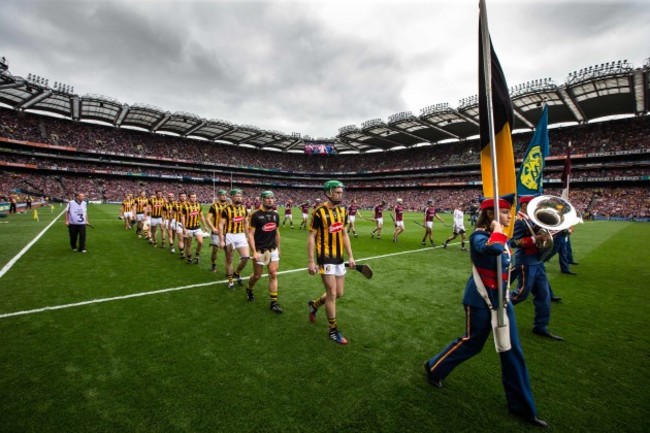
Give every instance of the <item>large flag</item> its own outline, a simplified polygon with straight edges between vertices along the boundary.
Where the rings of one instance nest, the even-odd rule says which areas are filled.
[[[484,2],[481,2],[481,18],[479,25],[479,112],[481,152],[480,156],[483,191],[484,197],[493,197],[497,195],[516,194],[515,166],[514,155],[511,133],[514,121],[514,114],[505,77],[493,47],[487,26],[483,29],[481,21],[487,22],[486,12],[484,6]],[[486,82],[488,77],[491,84],[491,95],[492,107],[488,107],[488,93]],[[484,57],[489,49],[490,59],[489,72],[484,69]],[[495,161],[498,180],[495,191],[494,186],[493,157]],[[494,146],[491,145],[490,123],[493,123],[494,141]],[[514,224],[511,224],[507,234],[511,237]],[[483,40],[489,41],[489,47],[484,47]],[[513,205],[513,218],[516,209]],[[491,108],[491,122],[489,108]],[[494,147],[494,156],[492,152],[492,147]]]
[[[548,106],[545,104],[534,134],[530,141],[525,155],[517,175],[517,196],[543,194],[543,172],[545,160],[549,153],[548,118]]]
[[[571,171],[572,166],[571,165],[571,142],[569,141],[567,149],[567,152],[564,165],[564,170],[562,176],[563,189],[561,196],[564,200],[568,201],[569,193],[569,187]]]

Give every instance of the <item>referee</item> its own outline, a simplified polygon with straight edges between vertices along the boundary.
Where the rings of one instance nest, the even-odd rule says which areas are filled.
[[[88,224],[87,207],[84,193],[77,192],[74,200],[69,201],[65,214],[65,223],[68,228],[70,240],[70,244],[72,251],[78,251],[86,254],[86,225]]]

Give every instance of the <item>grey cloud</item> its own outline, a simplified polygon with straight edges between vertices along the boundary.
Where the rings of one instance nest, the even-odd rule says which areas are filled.
[[[202,116],[319,136],[334,135],[341,126],[405,110],[406,104],[402,96],[412,67],[440,81],[441,93],[453,88],[458,99],[475,93],[474,65],[475,31],[478,18],[446,6],[417,3],[411,8],[394,3],[383,13],[378,6],[357,20],[376,19],[402,23],[405,32],[415,14],[426,33],[416,55],[383,42],[390,34],[380,34],[370,39],[334,33],[314,9],[299,3],[251,2],[185,2],[6,0],[0,2],[0,54],[9,57],[12,72],[19,68],[73,85],[79,93],[101,93],[127,103],[148,103],[172,111],[188,111]],[[490,10],[490,24],[498,54],[511,84],[544,76],[560,77],[574,69],[599,61],[613,60],[621,45],[620,31],[628,33],[647,46],[649,8],[640,3],[572,3],[542,2],[538,4],[496,3]],[[432,95],[431,103],[454,102]],[[427,12],[431,13],[431,27],[422,24]],[[598,40],[601,46],[588,48],[589,40]]]

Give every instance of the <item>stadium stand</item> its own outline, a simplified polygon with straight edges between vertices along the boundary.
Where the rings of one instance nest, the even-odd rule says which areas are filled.
[[[66,200],[78,188],[84,189],[91,200],[117,202],[127,193],[142,189],[193,190],[203,202],[211,201],[215,187],[243,186],[251,195],[268,188],[278,191],[280,202],[291,197],[295,202],[318,196],[319,187],[328,177],[336,177],[348,184],[349,198],[357,198],[362,207],[370,208],[380,199],[399,195],[408,209],[421,209],[426,200],[434,197],[440,210],[452,209],[460,203],[467,205],[480,195],[479,145],[476,136],[478,115],[475,97],[462,99],[456,110],[443,103],[424,108],[420,116],[404,113],[393,114],[385,124],[380,118],[340,129],[336,139],[321,139],[337,147],[338,154],[316,157],[299,152],[304,145],[312,143],[309,138],[235,125],[226,121],[201,119],[190,113],[166,113],[145,104],[123,105],[111,98],[92,95],[78,97],[68,85],[51,88],[38,77],[13,77],[6,68],[0,71],[0,163],[3,167],[0,189],[3,198],[15,194]],[[648,218],[648,182],[650,178],[650,119],[647,108],[639,100],[650,100],[650,62],[635,70],[625,61],[571,73],[566,83],[558,87],[549,80],[536,80],[510,89],[517,119],[524,126],[513,134],[516,157],[522,159],[543,100],[547,102],[553,123],[572,122],[570,126],[551,127],[549,131],[551,146],[545,169],[545,187],[558,194],[567,146],[570,142],[573,166],[571,199],[580,211],[595,217]],[[627,113],[624,119],[593,122],[594,117]],[[593,95],[585,90],[597,83],[602,93]],[[628,77],[627,84],[611,77]],[[639,95],[638,81],[646,83]]]

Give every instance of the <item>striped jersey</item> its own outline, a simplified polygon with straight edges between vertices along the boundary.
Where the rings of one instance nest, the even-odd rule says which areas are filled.
[[[135,199],[136,213],[140,214],[144,213],[146,205],[148,204],[148,198],[144,197],[138,197]]]
[[[151,212],[150,216],[154,218],[161,218],[163,213],[164,208],[166,201],[164,198],[159,198],[155,197],[150,199],[149,200],[149,204],[151,207]]]
[[[131,212],[133,207],[134,201],[133,199],[124,199],[122,203],[122,211],[125,212]]]
[[[213,203],[210,207],[208,211],[208,218],[212,223],[214,227],[219,228],[220,218],[221,220],[221,214],[223,210],[227,204],[227,202],[216,202],[218,203]]]
[[[247,216],[247,210],[245,206],[240,204],[241,205],[228,204],[222,209],[221,216],[225,221],[224,231],[224,235],[228,233],[244,233],[244,228],[245,220]]]
[[[188,203],[187,201],[176,201],[173,203],[172,214],[172,218],[179,222],[181,221],[181,217],[183,209]]]
[[[185,228],[189,230],[194,230],[199,228],[200,226],[201,204],[197,202],[193,203],[187,202],[185,206],[182,209],[182,213],[185,218]]]
[[[343,242],[345,227],[348,223],[348,219],[346,210],[343,206],[338,206],[331,208],[326,205],[322,205],[313,210],[310,226],[310,231],[316,231],[316,260],[319,265],[326,264],[342,264],[344,261],[344,247]]]

